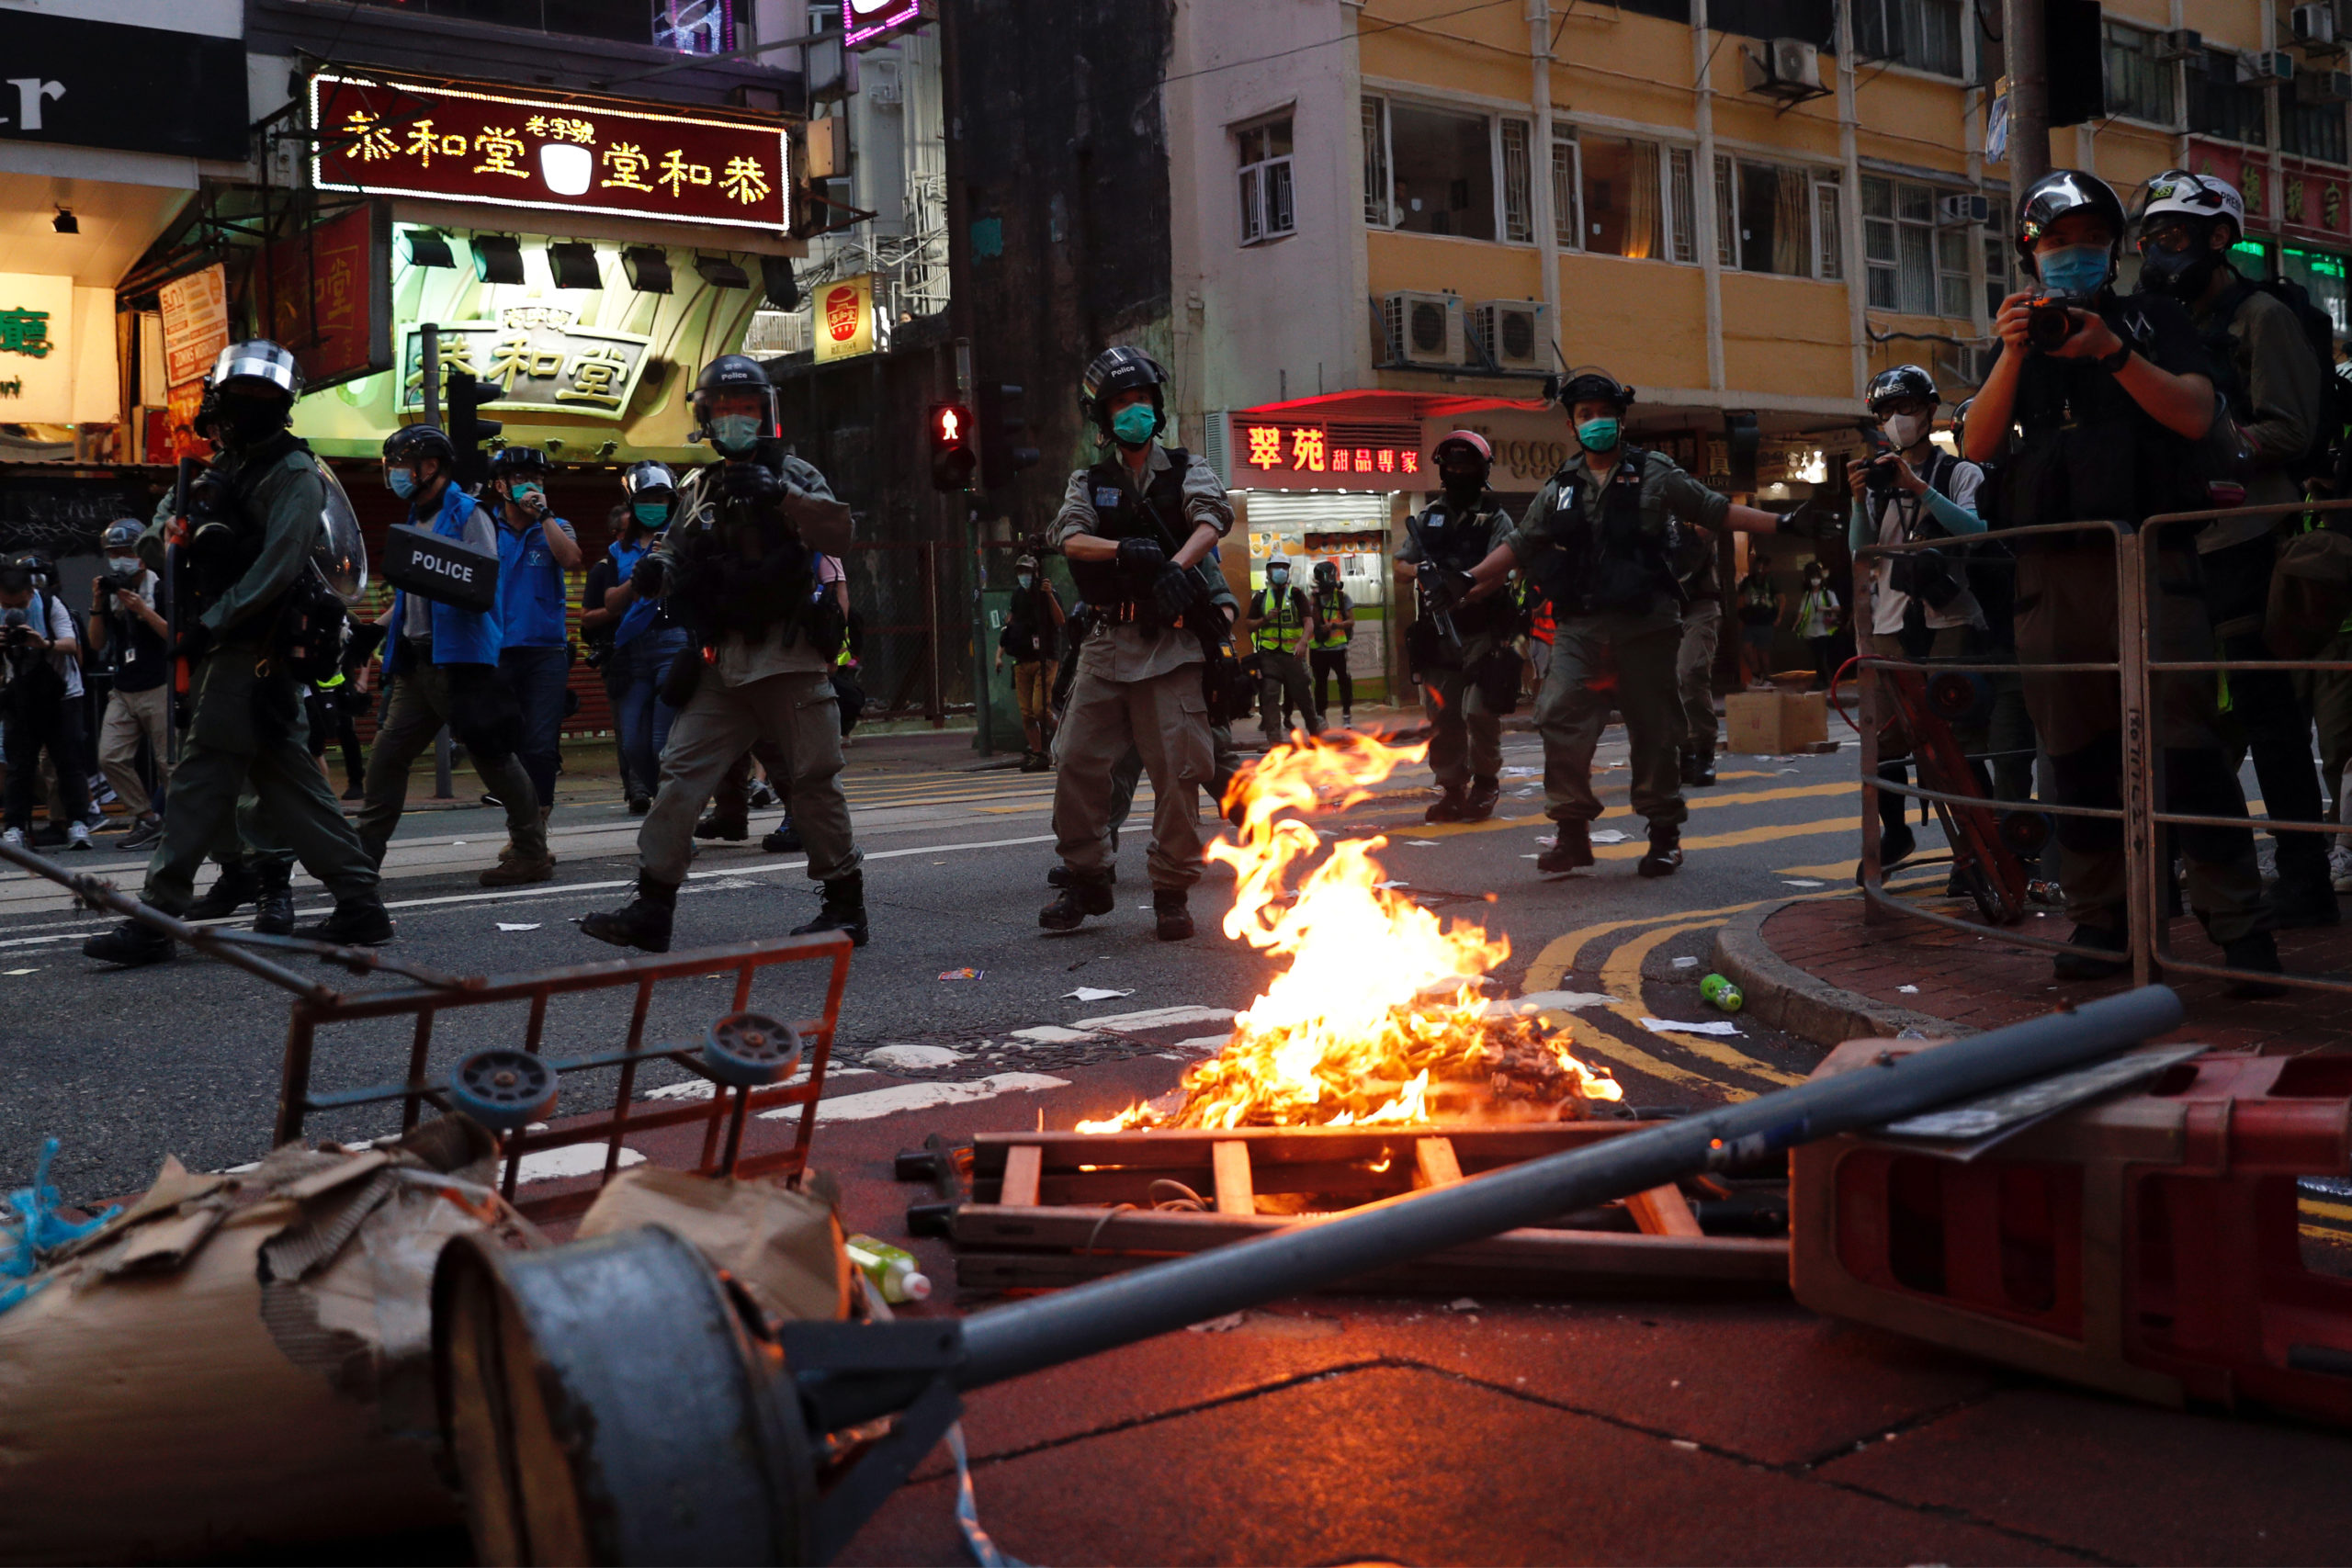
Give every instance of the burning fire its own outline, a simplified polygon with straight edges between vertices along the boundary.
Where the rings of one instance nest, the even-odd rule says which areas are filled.
[[[1233,1036],[1218,1054],[1184,1073],[1175,1110],[1139,1104],[1107,1121],[1078,1123],[1080,1132],[1113,1132],[1138,1126],[1340,1125],[1430,1122],[1447,1086],[1491,1085],[1491,1099],[1548,1101],[1543,1114],[1577,1114],[1582,1100],[1617,1100],[1623,1092],[1526,1020],[1490,1021],[1478,978],[1509,956],[1509,942],[1465,920],[1444,924],[1426,908],[1391,889],[1374,856],[1385,838],[1338,840],[1317,864],[1321,841],[1305,814],[1355,806],[1400,765],[1421,761],[1425,747],[1395,748],[1345,732],[1322,742],[1278,746],[1232,786],[1245,804],[1240,842],[1211,844],[1207,853],[1235,868],[1238,895],[1222,925],[1227,935],[1289,960],[1289,966],[1237,1018]]]

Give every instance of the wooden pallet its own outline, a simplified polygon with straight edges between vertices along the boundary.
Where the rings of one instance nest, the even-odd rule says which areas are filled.
[[[972,1152],[972,1200],[957,1208],[951,1224],[960,1286],[981,1291],[1061,1286],[1207,1248],[1636,1130],[1636,1122],[1597,1121],[1505,1125],[1145,1131],[1109,1134],[1047,1132],[978,1134]],[[1450,1248],[1404,1268],[1351,1281],[1356,1289],[1595,1295],[1757,1295],[1786,1291],[1788,1247],[1783,1239],[1703,1235],[1684,1191],[1666,1185],[1625,1201],[1637,1230],[1521,1229]],[[1209,1212],[1171,1211],[1153,1205],[1179,1193],[1157,1183],[1181,1183],[1202,1200]]]

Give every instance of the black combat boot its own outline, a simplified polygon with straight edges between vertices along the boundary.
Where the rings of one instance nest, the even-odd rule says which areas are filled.
[[[175,956],[175,945],[170,935],[137,920],[127,919],[109,930],[86,939],[82,947],[83,953],[87,957],[125,967],[140,966],[167,960]]]
[[[787,815],[776,828],[763,837],[761,846],[763,852],[771,853],[801,852],[806,847],[792,819]]]
[[[1466,795],[1464,786],[1458,784],[1442,785],[1443,793],[1441,799],[1430,806],[1425,813],[1425,820],[1433,823],[1453,822],[1463,820],[1464,817]]]
[[[1672,875],[1683,863],[1683,852],[1679,845],[1679,826],[1654,825],[1648,829],[1649,848],[1637,864],[1637,873],[1645,879]]]
[[[863,871],[854,871],[846,875],[824,882],[822,901],[817,914],[810,921],[793,929],[791,934],[797,935],[840,931],[851,936],[854,947],[866,945],[871,935],[863,898]]]
[[[1684,782],[1693,787],[1709,787],[1716,784],[1715,754],[1713,746],[1702,749],[1693,754],[1691,768]]]
[[[1056,901],[1042,910],[1038,918],[1041,928],[1052,931],[1076,930],[1088,915],[1108,915],[1115,907],[1115,896],[1108,878],[1084,875],[1073,871]]]
[[[639,872],[635,897],[617,911],[592,913],[579,921],[582,933],[615,945],[635,947],[658,953],[670,951],[678,884],[663,882],[645,872]]]
[[[291,865],[281,862],[270,862],[259,867],[256,874],[255,915],[251,928],[255,933],[275,936],[291,936],[296,927],[295,904],[290,889]]]
[[[1496,777],[1479,775],[1474,777],[1463,804],[1461,819],[1469,822],[1482,821],[1490,818],[1499,798],[1499,782]]]
[[[1064,888],[1071,886],[1072,873],[1067,865],[1057,862],[1049,871],[1046,877],[1048,886],[1057,888]],[[1108,869],[1102,874],[1106,884],[1113,886],[1116,885],[1115,866]]]
[[[744,816],[725,815],[715,809],[699,821],[694,830],[694,837],[698,840],[710,840],[742,841],[749,837],[749,824]]]
[[[1538,856],[1537,866],[1540,874],[1554,874],[1592,866],[1594,863],[1589,839],[1589,823],[1582,821],[1563,821],[1555,823],[1556,834],[1555,844]]]
[[[2126,930],[2120,923],[2121,910],[2115,911],[2119,923],[2111,927],[2077,924],[2068,941],[2072,945],[2119,955],[2111,959],[2064,952],[2053,956],[2052,972],[2056,980],[2068,981],[2114,978],[2131,974]]]
[[[1181,888],[1155,888],[1153,896],[1157,939],[1165,942],[1186,940],[1195,935],[1195,926],[1188,906],[1188,891]]]
[[[2226,968],[2242,977],[2230,986],[2230,996],[2249,999],[2285,995],[2290,987],[2266,982],[2259,977],[2284,973],[2271,931],[2259,930],[2222,945]]]
[[[379,897],[372,893],[360,897],[338,901],[333,911],[321,921],[300,929],[295,934],[314,940],[342,945],[377,945],[392,940],[396,927]]]
[[[250,863],[241,860],[224,864],[213,885],[184,912],[181,918],[191,922],[225,918],[256,898],[261,887]]]

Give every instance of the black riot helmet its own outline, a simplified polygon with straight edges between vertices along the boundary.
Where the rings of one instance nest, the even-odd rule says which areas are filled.
[[[1340,577],[1338,562],[1327,558],[1316,561],[1313,571],[1313,581],[1317,591],[1327,592],[1335,592],[1340,587]]]
[[[447,434],[437,424],[419,423],[402,426],[391,433],[383,443],[382,458],[388,468],[406,468],[427,457],[439,459],[446,473],[453,468],[456,462],[456,450]]]
[[[1619,381],[1613,375],[1597,367],[1581,367],[1567,376],[1550,378],[1549,388],[1553,398],[1563,410],[1571,409],[1579,402],[1607,402],[1614,404],[1621,412],[1637,400],[1634,389]]]
[[[491,456],[490,475],[493,480],[510,480],[529,477],[545,478],[551,470],[552,465],[544,450],[531,446],[506,446]]]
[[[1914,363],[1887,368],[1874,376],[1867,388],[1864,402],[1873,416],[1881,415],[1886,404],[1908,399],[1921,399],[1932,405],[1939,403],[1939,394],[1931,374],[1925,368]]]
[[[1162,366],[1144,351],[1124,344],[1104,350],[1091,362],[1082,375],[1080,403],[1082,417],[1097,428],[1101,439],[1106,442],[1116,439],[1112,428],[1110,403],[1119,393],[1138,389],[1148,389],[1155,418],[1152,436],[1166,426],[1165,388],[1170,378]]]
[[[2086,214],[2105,221],[2111,238],[2107,282],[2112,283],[2120,258],[2127,220],[2123,206],[2115,190],[2098,176],[2080,171],[2061,169],[2043,176],[2027,190],[2018,209],[2015,247],[2030,276],[2041,276],[2035,253],[2037,241],[2057,221],[2071,215]]]
[[[723,457],[744,458],[752,456],[761,442],[781,440],[780,408],[776,389],[758,362],[743,355],[729,354],[713,360],[703,371],[690,398],[697,436],[707,440]],[[721,402],[739,402],[747,398],[755,400],[756,412],[720,409]]]
[[[253,339],[232,344],[220,353],[207,381],[217,410],[211,437],[232,448],[253,447],[284,431],[291,422],[292,407],[303,389],[303,375],[292,353],[267,339]]]

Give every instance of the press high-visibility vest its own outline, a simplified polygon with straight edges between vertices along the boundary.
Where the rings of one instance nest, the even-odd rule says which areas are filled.
[[[1351,603],[1345,592],[1334,591],[1317,594],[1316,602],[1320,628],[1311,643],[1316,649],[1345,649],[1349,643],[1352,619]]]
[[[1253,646],[1261,652],[1292,653],[1303,641],[1308,609],[1304,592],[1294,586],[1282,591],[1281,598],[1272,615],[1267,613],[1268,598],[1274,590],[1261,590],[1252,597],[1251,615],[1258,624],[1252,633]]]

